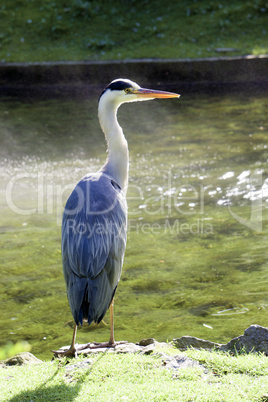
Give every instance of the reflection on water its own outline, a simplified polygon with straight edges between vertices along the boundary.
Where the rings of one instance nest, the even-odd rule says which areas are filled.
[[[140,104],[123,105],[119,112],[118,117],[128,139],[130,151],[130,180],[128,193],[129,215],[128,243],[122,277],[116,296],[115,313],[116,338],[137,341],[145,337],[154,337],[160,341],[186,335],[198,336],[220,342],[224,342],[241,333],[251,324],[267,325],[268,311],[267,234],[267,100],[261,95],[249,97],[242,93],[228,96],[183,96],[177,101],[157,101]],[[60,227],[63,205],[75,183],[87,172],[97,170],[105,160],[106,154],[105,142],[97,121],[97,98],[86,100],[31,100],[22,102],[17,99],[0,99],[1,211],[1,318],[0,341],[2,345],[9,341],[26,340],[33,346],[32,351],[39,357],[50,357],[50,350],[71,342],[71,315],[67,301],[61,266],[60,239]],[[85,327],[78,333],[78,343],[107,340],[109,317],[98,326]]]
[[[249,309],[244,307],[242,308],[235,307],[235,308],[228,309],[219,311],[215,314],[211,314],[215,316],[223,315],[227,315],[242,314],[246,313],[250,310]]]

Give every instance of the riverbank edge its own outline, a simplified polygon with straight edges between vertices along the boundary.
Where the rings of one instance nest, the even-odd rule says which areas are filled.
[[[0,63],[0,92],[13,92],[22,88],[33,89],[42,88],[67,90],[74,87],[82,89],[86,88],[97,89],[117,77],[128,78],[139,82],[144,86],[150,85],[156,87],[164,86],[168,88],[181,86],[196,87],[204,86],[211,87],[238,86],[242,87],[249,86],[268,87],[268,55],[254,56],[249,56],[196,59],[144,59],[101,61],[81,61],[29,63]]]
[[[89,355],[99,353],[103,353],[105,350],[114,353],[135,353],[150,354],[158,349],[167,349],[174,348],[179,351],[186,351],[189,349],[193,348],[197,350],[204,350],[228,352],[234,355],[241,353],[261,353],[268,357],[268,328],[257,324],[253,324],[245,330],[243,334],[231,339],[228,343],[224,344],[217,343],[212,341],[206,340],[191,336],[183,336],[179,338],[175,338],[172,342],[159,342],[152,338],[142,339],[139,343],[126,342],[128,341],[118,342],[115,347],[109,348],[97,347],[93,342],[92,344],[76,345],[78,349],[77,355]],[[26,363],[32,360],[32,355],[34,362],[36,358],[39,362],[42,362],[30,353],[26,352],[11,357],[4,361],[0,361],[0,364],[13,365],[19,365],[24,364],[24,355]],[[70,346],[64,346],[58,351],[53,351],[54,357],[61,357],[61,353],[68,350]]]

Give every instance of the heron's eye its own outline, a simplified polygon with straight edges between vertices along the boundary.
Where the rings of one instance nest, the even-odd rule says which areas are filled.
[[[126,94],[130,93],[131,89],[130,88],[126,88],[125,91]]]

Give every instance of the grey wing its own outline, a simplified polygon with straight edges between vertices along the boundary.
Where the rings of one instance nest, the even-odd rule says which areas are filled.
[[[102,175],[96,180],[83,180],[78,184],[68,200],[64,211],[62,227],[62,259],[68,299],[74,319],[77,325],[86,318],[90,324],[92,321],[100,322],[108,309],[117,287],[121,274],[126,243],[127,227],[127,210],[125,198],[120,188],[114,185],[110,177]]]

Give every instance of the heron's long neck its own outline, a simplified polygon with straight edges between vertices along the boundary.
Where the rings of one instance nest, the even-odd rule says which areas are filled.
[[[128,145],[124,135],[122,129],[118,123],[116,115],[117,113],[118,105],[111,102],[99,102],[99,121],[106,138],[108,147],[108,156],[105,164],[101,170],[108,175],[112,177],[121,188],[126,194],[128,182],[129,154],[128,151]]]

